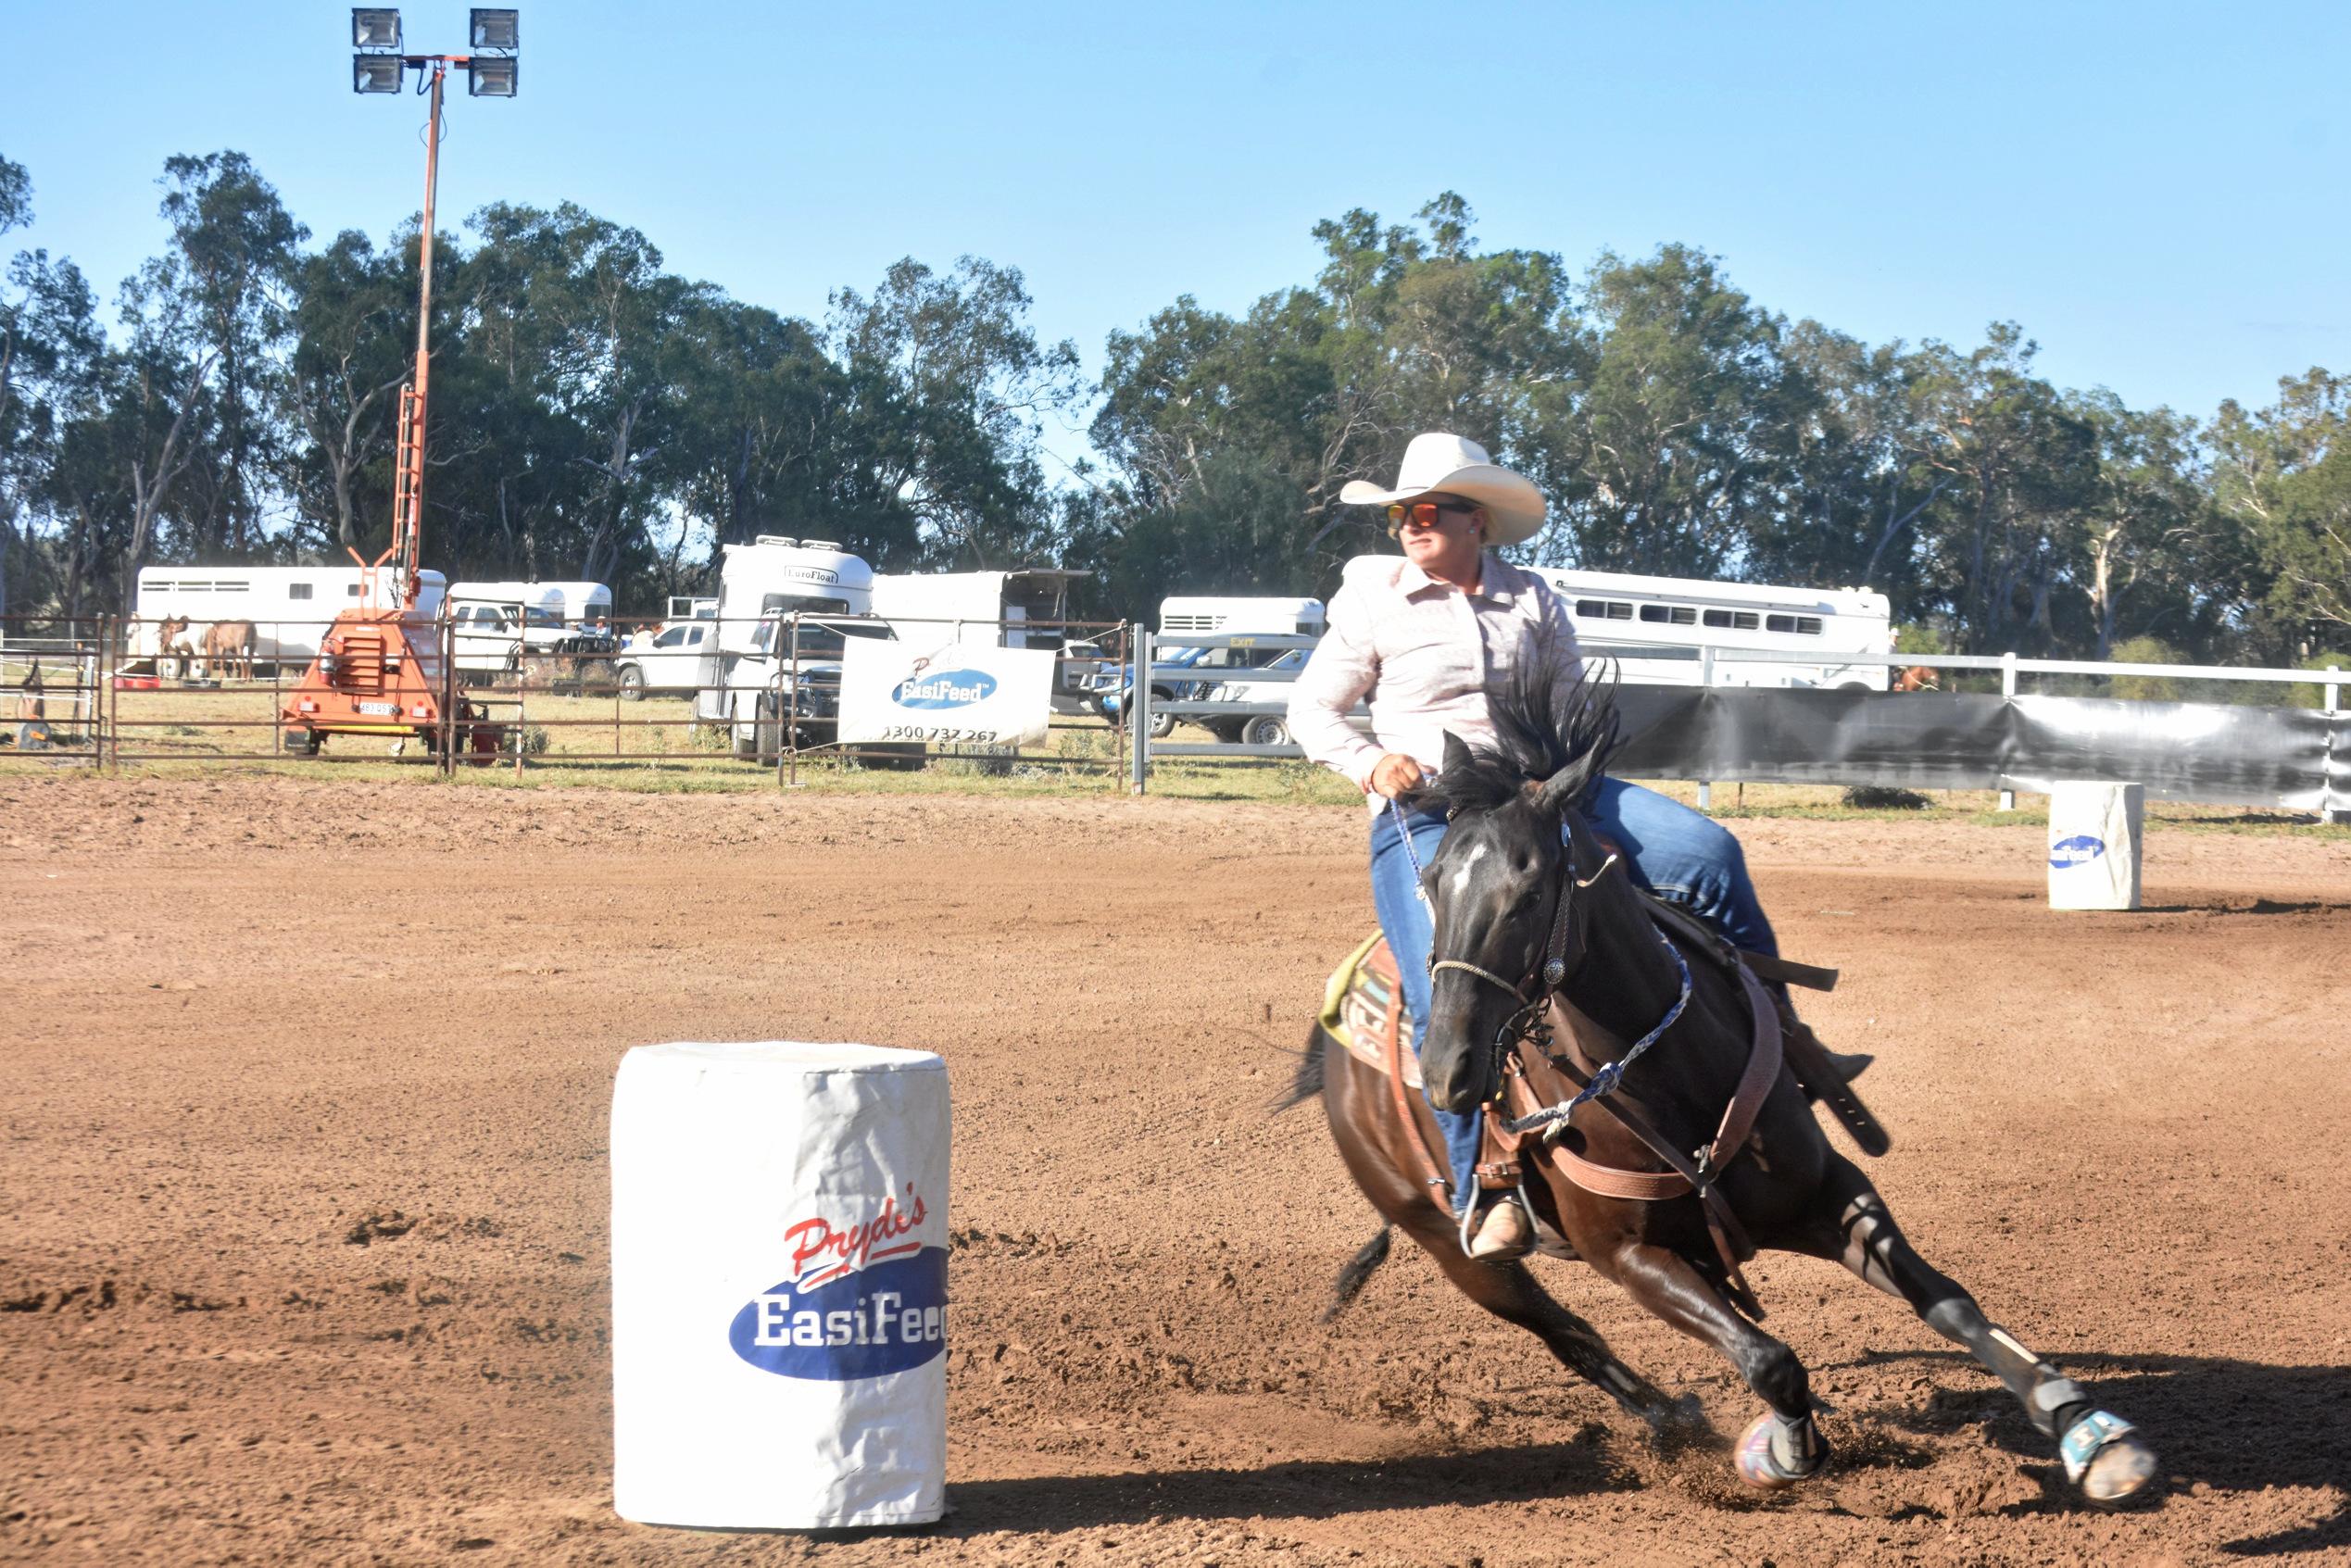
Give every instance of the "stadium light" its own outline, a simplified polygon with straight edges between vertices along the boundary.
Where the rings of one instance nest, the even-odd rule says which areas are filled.
[[[514,97],[517,92],[518,62],[510,57],[476,57],[469,63],[469,93],[473,96]]]
[[[402,46],[401,13],[396,8],[354,7],[352,11],[353,44],[356,49],[397,53]]]
[[[519,49],[519,12],[514,9],[472,8],[471,12],[471,46],[475,49],[513,52]]]
[[[398,94],[403,88],[405,66],[397,55],[359,54],[353,56],[354,92],[361,94]]]

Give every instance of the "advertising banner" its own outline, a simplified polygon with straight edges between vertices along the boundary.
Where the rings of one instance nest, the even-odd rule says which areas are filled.
[[[1640,684],[1617,692],[1626,741],[1611,767],[1618,776],[1835,784],[1880,784],[1916,788],[2049,790],[2058,779],[2143,783],[2146,798],[2322,809],[2342,801],[2345,718],[2308,709],[2069,697],[1733,688],[1709,690]]]
[[[892,742],[1004,747],[1040,746],[1046,742],[1056,655],[1052,651],[973,646],[919,637],[910,642],[849,639],[844,654],[838,737],[845,744]]]

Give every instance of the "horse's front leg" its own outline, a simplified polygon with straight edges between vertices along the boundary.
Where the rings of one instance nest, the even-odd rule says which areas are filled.
[[[2068,1478],[2093,1503],[2115,1507],[2143,1494],[2156,1477],[2156,1456],[2127,1423],[2095,1407],[2086,1390],[1987,1318],[1969,1292],[1926,1262],[1908,1242],[1873,1185],[1853,1162],[1833,1153],[1822,1187],[1822,1223],[1808,1250],[1842,1262],[1863,1280],[1905,1300],[1932,1329],[1964,1347],[2008,1387],[2038,1431],[2057,1439]]]
[[[1769,1411],[1745,1429],[1736,1448],[1735,1463],[1741,1479],[1757,1487],[1779,1489],[1817,1474],[1829,1458],[1829,1446],[1813,1421],[1806,1369],[1792,1349],[1740,1314],[1715,1286],[1683,1256],[1661,1245],[1628,1239],[1595,1264],[1654,1315],[1690,1336],[1712,1346],[1730,1361]]]

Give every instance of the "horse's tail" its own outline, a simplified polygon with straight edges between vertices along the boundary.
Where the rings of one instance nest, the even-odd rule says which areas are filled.
[[[1326,1323],[1336,1319],[1354,1301],[1377,1269],[1387,1261],[1391,1248],[1392,1225],[1386,1224],[1344,1265],[1334,1286],[1333,1298],[1320,1320]],[[1271,1103],[1270,1111],[1275,1115],[1324,1094],[1330,1035],[1318,1022],[1310,1029],[1309,1037],[1289,1087]]]
[[[1310,1028],[1309,1037],[1289,1089],[1275,1098],[1269,1106],[1269,1114],[1278,1114],[1301,1103],[1321,1097],[1326,1085],[1326,1052],[1328,1037],[1318,1022]]]
[[[1384,1224],[1372,1239],[1364,1245],[1342,1269],[1335,1284],[1332,1302],[1322,1315],[1321,1322],[1329,1323],[1344,1311],[1363,1290],[1370,1276],[1389,1258],[1393,1226]]]

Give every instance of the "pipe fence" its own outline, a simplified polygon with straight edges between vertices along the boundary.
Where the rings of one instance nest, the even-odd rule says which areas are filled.
[[[789,786],[808,765],[843,758],[871,768],[952,764],[982,772],[1097,773],[1142,794],[1160,761],[1263,763],[1303,757],[1287,731],[1287,696],[1315,639],[1288,634],[1164,634],[1114,621],[991,621],[773,613],[760,617],[640,620],[584,631],[485,633],[444,617],[416,624],[399,657],[415,659],[426,712],[378,714],[374,744],[333,728],[316,748],[297,701],[336,622],[331,618],[258,622],[233,646],[182,620],[124,616],[0,618],[0,758],[50,767],[242,763],[297,757],[313,763],[397,761],[451,774],[459,767],[699,770],[725,773],[758,768]],[[1627,723],[1620,765],[1643,776],[1695,781],[1704,808],[1717,781],[1999,789],[2003,807],[2060,777],[2144,783],[2153,797],[2351,813],[2351,723],[2344,713],[2344,671],[2027,659],[2013,656],[1834,655],[1839,666],[1925,667],[1982,684],[1981,692],[1829,690],[1750,684],[1756,666],[1820,667],[1822,655],[1736,646],[1678,649],[1590,642],[1586,653],[1687,664],[1690,682],[1626,684],[1617,695]],[[1052,717],[1045,747],[840,744],[837,734],[840,659],[851,635],[942,636],[950,645],[1045,644],[1056,651]],[[2136,700],[2026,689],[2046,680],[2084,687],[2132,679],[2294,693],[2318,706]],[[1179,724],[1207,731],[1209,742],[1177,737]],[[1743,683],[1728,684],[1719,667],[1736,661]]]
[[[297,758],[307,764],[398,763],[435,768],[508,766],[518,777],[534,769],[650,766],[742,773],[745,762],[792,784],[802,766],[832,758],[894,769],[949,762],[985,771],[1094,770],[1114,784],[1125,751],[1122,724],[1104,711],[1092,686],[1097,672],[1127,659],[1125,622],[773,615],[618,622],[595,628],[481,630],[446,617],[378,621],[364,656],[337,646],[336,618],[195,624],[177,617],[0,618],[0,702],[16,709],[0,753],[113,769],[129,765],[248,763]],[[1056,659],[1046,746],[843,745],[836,740],[840,663],[846,638],[939,636],[949,644],[1049,648]],[[362,701],[320,704],[317,683],[341,659],[335,690]]]

